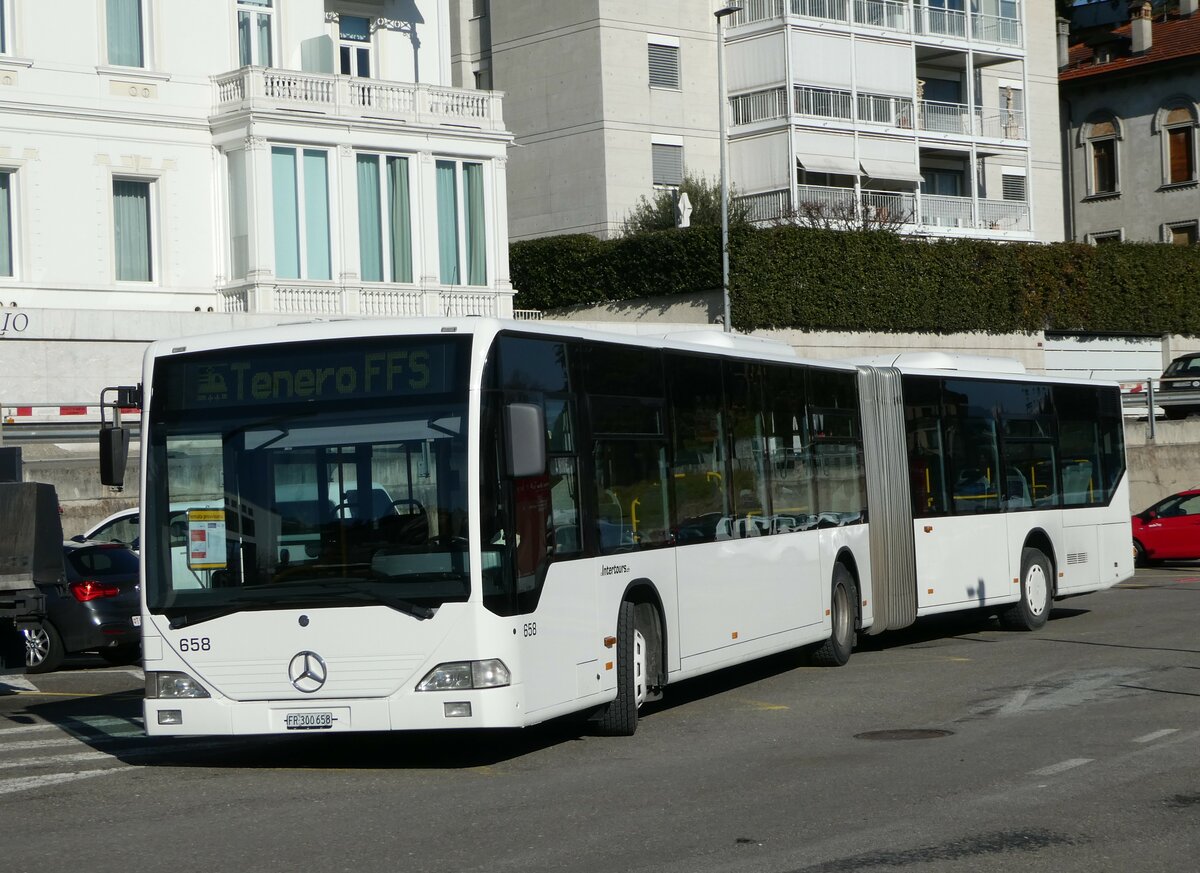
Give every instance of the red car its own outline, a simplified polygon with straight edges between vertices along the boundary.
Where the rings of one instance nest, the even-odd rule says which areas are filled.
[[[1162,500],[1140,513],[1132,516],[1132,527],[1135,562],[1138,566],[1145,566],[1156,561],[1178,559],[1200,559],[1200,489],[1187,489]]]

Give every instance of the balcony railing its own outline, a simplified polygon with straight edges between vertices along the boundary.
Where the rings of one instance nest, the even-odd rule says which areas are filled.
[[[1018,48],[1022,45],[1022,19],[927,6],[918,1],[911,6],[904,0],[740,0],[741,10],[732,17],[731,26],[735,27],[770,20],[782,19],[787,15],[824,21],[847,23],[908,33],[965,40],[969,39]]]
[[[863,123],[884,125],[894,127],[913,128],[913,100],[906,98],[886,95],[866,94],[860,93],[857,97],[857,120]]]
[[[512,315],[512,295],[488,290],[438,289],[428,290],[404,286],[346,286],[331,282],[307,282],[290,280],[281,282],[246,284],[218,289],[219,309],[226,313],[246,313],[261,312],[332,316],[410,317],[431,316],[465,316],[508,317]]]
[[[794,113],[798,115],[832,119],[851,120],[853,116],[853,103],[850,91],[802,86],[795,86],[793,90],[794,98]]]
[[[904,32],[909,31],[908,11],[909,7],[908,3],[897,0],[854,0],[854,17],[855,23],[867,26]]]
[[[730,104],[731,125],[741,125],[781,118],[787,116],[787,103],[786,88],[779,88],[731,97]]]
[[[920,130],[969,136],[978,130],[973,118],[979,112],[973,113],[968,105],[924,100],[918,102]]]
[[[369,116],[432,126],[444,124],[465,125],[487,130],[503,130],[501,97],[493,92],[442,87],[425,84],[405,83],[259,67],[245,67],[214,78],[217,114],[241,110],[294,110],[344,117]]]
[[[981,115],[980,120],[980,135],[987,137],[1015,140],[1026,140],[1025,123],[1025,113],[1020,110],[999,110],[998,112],[989,111],[993,114]]]
[[[953,232],[970,231],[1030,232],[1030,206],[1023,202],[937,195],[917,195],[913,193],[862,189],[857,193],[851,188],[810,185],[798,185],[794,208],[788,190],[784,189],[747,195],[738,200],[748,208],[748,220],[760,223],[787,221],[844,228],[865,227]]]

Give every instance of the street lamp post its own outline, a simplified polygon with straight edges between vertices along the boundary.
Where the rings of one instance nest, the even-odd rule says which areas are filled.
[[[719,135],[721,202],[722,285],[724,317],[724,332],[732,331],[731,324],[729,284],[729,251],[727,149],[726,117],[727,107],[724,79],[724,54],[723,23],[725,18],[741,10],[741,6],[729,5],[719,9],[714,13],[717,23],[718,80],[719,104]]]

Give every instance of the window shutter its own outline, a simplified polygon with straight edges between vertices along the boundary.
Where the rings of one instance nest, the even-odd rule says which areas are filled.
[[[1194,174],[1194,157],[1192,149],[1192,129],[1188,128],[1168,129],[1169,169],[1169,182],[1174,183],[1192,181]]]
[[[659,144],[652,144],[652,167],[653,185],[677,186],[682,183],[683,167],[683,150],[682,146]]]
[[[1026,177],[1018,175],[1002,174],[1002,196],[1004,200],[1025,202],[1026,198]]]
[[[649,70],[649,83],[651,87],[656,87],[678,89],[680,85],[679,70],[679,48],[675,46],[648,44]]]

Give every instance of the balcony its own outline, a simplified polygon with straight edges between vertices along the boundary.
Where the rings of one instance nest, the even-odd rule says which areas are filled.
[[[1009,140],[1024,140],[1026,136],[1024,111],[1014,109],[973,109],[964,104],[929,101],[914,101],[906,97],[865,93],[854,94],[846,90],[797,85],[793,89],[792,116],[905,129],[917,128],[921,131],[964,137],[984,137]],[[780,87],[730,97],[731,123],[733,127],[786,118],[788,114],[785,87]]]
[[[277,283],[247,283],[218,289],[219,311],[226,313],[277,313],[291,315],[396,317],[450,316],[512,317],[512,295],[499,293],[490,289],[469,290],[450,288],[424,290],[410,286],[382,285],[371,287],[358,285],[353,287],[331,282],[285,280]]]
[[[928,6],[918,2],[911,5],[903,0],[741,0],[742,10],[732,17],[730,26],[735,27],[792,17],[894,31],[900,33],[974,41],[1014,48],[1022,47],[1022,20],[1018,17],[1008,17]]]
[[[333,117],[391,120],[414,126],[434,127],[448,125],[500,132],[504,130],[500,95],[493,92],[396,82],[259,67],[245,67],[213,78],[217,95],[214,114],[219,115],[242,111],[286,111]]]
[[[919,195],[909,192],[871,190],[799,184],[796,190],[796,204],[793,208],[788,190],[778,190],[743,196],[738,201],[747,207],[749,220],[760,224],[783,222],[840,229],[870,228],[952,235],[958,231],[975,232],[1027,233],[1031,230],[1029,205],[1024,202],[932,195]]]

